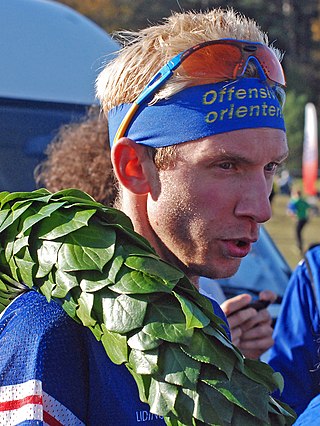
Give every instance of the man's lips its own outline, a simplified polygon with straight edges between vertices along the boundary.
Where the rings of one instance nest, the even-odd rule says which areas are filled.
[[[241,239],[236,239],[222,240],[223,246],[224,244],[225,253],[227,256],[240,258],[244,257],[250,252],[252,243],[253,243],[257,240],[255,239],[239,238]]]

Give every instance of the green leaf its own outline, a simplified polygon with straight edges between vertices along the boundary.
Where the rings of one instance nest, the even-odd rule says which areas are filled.
[[[269,419],[266,423],[252,416],[247,412],[236,406],[234,408],[234,413],[232,421],[232,426],[270,426],[268,425],[276,426],[276,423],[272,422],[270,424]]]
[[[4,283],[2,279],[2,276],[0,279],[0,292],[2,291],[6,291],[7,289],[7,284]]]
[[[52,278],[51,273],[43,282],[39,287],[41,291],[41,292],[46,298],[48,302],[50,302],[52,297],[52,293],[56,285]],[[69,313],[70,311],[66,312]]]
[[[210,322],[209,318],[205,315],[203,313],[197,306],[187,299],[176,292],[173,293],[180,303],[182,309],[186,319],[186,329],[195,328],[202,328],[208,325]]]
[[[188,277],[183,277],[178,283],[175,290],[180,292],[182,291],[184,296],[189,300],[195,304],[200,307],[203,312],[211,321],[214,325],[216,327],[225,335],[227,335],[223,327],[225,323],[220,316],[215,314],[212,303],[208,298],[201,294],[199,292],[196,288],[187,278]]]
[[[156,339],[146,334],[145,334],[142,330],[132,335],[128,340],[128,344],[132,349],[143,350],[141,351],[154,349],[156,348],[162,343],[162,339]]]
[[[89,328],[92,332],[97,340],[100,341],[101,341],[103,334],[102,329],[99,323],[97,323],[93,326],[89,326]]]
[[[294,410],[288,405],[282,401],[278,401],[271,397],[269,398],[270,408],[273,410],[270,412],[274,412],[282,415],[289,418],[285,419],[289,422],[284,424],[292,424],[296,418],[296,414]],[[282,419],[278,417],[278,422]]]
[[[21,294],[29,290],[29,288],[25,285],[13,280],[10,276],[6,275],[7,274],[0,273],[0,290],[1,304],[5,305],[6,306],[16,297]]]
[[[20,282],[21,277],[20,277],[18,268],[16,264],[15,258],[13,257],[11,257],[8,262],[8,265],[10,269],[10,274],[14,280]]]
[[[148,402],[150,406],[150,412],[163,416],[167,415],[169,411],[173,409],[177,396],[178,390],[176,386],[169,384],[164,382],[158,381],[152,378],[151,380],[149,397]]]
[[[138,374],[131,368],[129,364],[125,364],[128,370],[132,375],[137,385],[139,393],[139,397],[142,402],[148,403],[149,392],[151,381],[151,376],[149,375],[142,375]]]
[[[14,252],[14,248],[16,237],[19,233],[19,221],[14,221],[11,225],[7,227],[6,231],[2,233],[2,238],[5,234],[5,244],[3,244],[5,259],[6,263],[10,261],[12,257]],[[1,231],[0,234],[1,236]]]
[[[167,425],[174,426],[178,426],[193,425],[197,426],[203,423],[196,421],[193,415],[195,405],[194,400],[196,394],[194,391],[181,388],[177,388],[178,392],[174,408],[174,409],[166,415],[171,417],[165,417],[165,421]]]
[[[107,275],[98,271],[83,271],[81,274],[80,286],[82,290],[89,293],[98,291],[104,288],[105,287],[109,286],[113,283],[108,279],[110,278],[105,276]]]
[[[173,345],[163,344],[161,347],[161,357],[159,357],[159,372],[166,382],[185,387],[189,389],[195,389],[200,372],[201,364],[187,356],[177,345]]]
[[[36,250],[39,265],[38,270],[36,276],[38,278],[44,277],[49,274],[52,269],[57,263],[58,257],[58,253],[62,245],[62,242],[46,240],[38,240],[38,245],[37,252]]]
[[[73,232],[83,227],[88,225],[89,219],[94,215],[95,211],[94,209],[82,210],[74,208],[71,209],[63,208],[57,211],[53,211],[49,219],[43,220],[40,222],[39,227],[37,232],[38,238],[42,239],[53,240],[57,239]]]
[[[267,364],[263,362],[257,360],[253,360],[248,358],[245,358],[243,369],[244,374],[251,379],[268,387],[269,391],[272,392],[276,389],[279,382],[282,387],[283,383],[283,380],[281,380],[281,375],[277,374],[275,376],[273,368]]]
[[[64,269],[66,271],[89,270],[97,270],[102,271],[103,267],[110,261],[114,253],[116,237],[114,230],[107,228],[101,228],[94,226],[88,228],[80,229],[66,236],[63,244],[58,254],[58,264],[60,269]]]
[[[17,281],[13,279],[13,278],[6,274],[2,272],[0,272],[0,277],[2,281],[6,283],[6,286],[11,286],[15,288],[25,289],[29,289],[24,284]]]
[[[156,254],[154,249],[153,249],[148,241],[142,236],[133,231],[133,227],[130,220],[130,227],[120,225],[117,223],[114,224],[114,228],[118,228],[122,235],[123,234],[120,239],[121,243],[131,242],[128,244],[133,245],[137,245],[136,249],[141,248],[146,251],[150,253]]]
[[[129,362],[131,367],[136,373],[144,375],[147,374],[155,374],[158,370],[158,350],[156,349],[151,350],[147,351],[142,351],[133,349],[129,356]]]
[[[193,412],[193,416],[197,419],[206,424],[219,425],[230,425],[233,416],[234,406],[214,389],[200,382],[196,392],[188,389],[183,389],[182,392],[187,396],[192,399],[194,403]],[[179,412],[183,410],[181,406]]]
[[[29,246],[29,235],[26,235],[13,241],[12,255],[17,255],[22,248]]]
[[[125,239],[121,238],[121,235],[119,235],[119,245],[121,245],[125,258],[127,258],[130,256],[140,256],[149,257],[154,259],[159,260],[159,257],[155,252],[150,245],[146,246],[144,244],[140,245],[134,244],[134,243],[131,239],[132,236],[130,232],[127,231],[125,235]],[[136,234],[135,237],[136,239]]]
[[[147,308],[147,302],[138,299],[134,297],[130,297],[124,294],[116,297],[106,297],[102,299],[103,315],[103,320],[106,328],[110,331],[121,333],[126,333],[142,326]]]
[[[152,337],[170,342],[189,344],[193,334],[193,329],[186,329],[185,318],[184,314],[180,309],[180,305],[177,303],[175,298],[169,297],[164,296],[164,297],[156,303],[152,304],[148,309],[144,327],[142,331]],[[176,309],[178,305],[179,309]]]
[[[135,234],[133,229],[133,225],[130,218],[125,214],[119,210],[108,207],[101,205],[100,204],[97,213],[96,218],[97,222],[103,226],[110,226],[115,229],[122,243],[125,241],[131,241],[131,235]],[[141,240],[146,241],[143,236]]]
[[[114,256],[110,262],[109,266],[109,270],[105,272],[108,273],[108,279],[113,283],[115,283],[118,272],[120,271],[124,261],[123,247],[121,245],[117,244],[115,248]]]
[[[93,304],[94,298],[93,294],[82,292],[78,300],[79,307],[78,308],[76,312],[76,313],[78,317],[81,321],[83,325],[88,326],[94,326],[96,322],[92,317],[91,313],[92,311]]]
[[[13,202],[36,200],[40,200],[44,202],[48,202],[52,195],[49,191],[43,188],[30,192],[14,192],[10,193],[8,192],[6,196],[1,199],[1,205],[5,207],[6,203]]]
[[[273,379],[275,384],[276,382],[276,388],[279,389],[279,392],[282,393],[284,388],[284,379],[280,372],[274,372],[273,375]]]
[[[131,271],[130,269],[126,269],[122,268],[121,273],[117,275],[118,282],[109,288],[118,293],[131,294],[145,294],[157,292],[163,292],[170,293],[174,285],[169,286],[162,280],[155,276],[149,276],[139,271]]]
[[[75,300],[71,295],[68,295],[67,297],[62,300],[62,306],[66,313],[72,318],[79,323],[80,323],[80,320],[77,318],[76,311],[78,307],[78,303]]]
[[[238,371],[235,369],[232,375],[232,380],[222,379],[216,376],[216,372],[209,367],[203,373],[204,377],[212,377],[202,379],[206,384],[214,388],[224,396],[228,400],[242,409],[264,422],[268,422],[268,392],[267,388],[256,382],[250,380]]]
[[[6,198],[6,197],[11,193],[7,191],[3,191],[1,192],[0,193],[0,201],[2,204],[2,200]]]
[[[116,364],[121,364],[128,361],[128,354],[127,339],[125,335],[121,335],[117,333],[114,333],[108,330],[103,323],[102,326],[103,335],[101,339],[103,345],[105,349],[107,354],[112,362]]]
[[[168,283],[173,287],[184,275],[181,271],[174,267],[159,259],[156,259],[152,257],[139,256],[130,256],[125,260],[125,264],[130,268],[142,272],[147,275],[155,276]]]
[[[1,297],[1,292],[0,295],[0,312],[2,312],[11,302],[16,296],[15,295],[11,295],[11,297],[8,297],[6,294],[6,297]]]
[[[214,328],[210,325],[206,326],[203,330],[204,333],[215,338],[220,341],[223,345],[229,348],[233,351],[234,355],[237,356],[238,360],[242,365],[244,362],[244,357],[243,355],[237,347],[233,345],[224,332],[219,329],[221,328]]]
[[[23,234],[37,223],[42,220],[48,217],[50,217],[53,212],[61,208],[65,203],[64,202],[58,203],[59,202],[56,203],[46,204],[42,207],[39,210],[36,214],[27,217],[23,223],[22,229],[21,231]]]
[[[1,229],[2,225],[9,215],[11,211],[10,208],[6,208],[8,209],[2,209],[0,212],[0,227]],[[0,193],[0,195],[2,194],[4,193]]]
[[[215,365],[218,369],[222,370],[227,376],[230,380],[236,362],[237,360],[236,355],[223,345],[219,341],[215,339],[211,339],[206,335],[200,331],[195,330],[191,340],[187,346],[185,345],[181,347],[184,352],[189,356],[194,359],[200,362],[207,363]]]
[[[32,203],[30,202],[29,202],[22,204],[20,207],[15,210],[12,210],[11,212],[3,222],[1,226],[0,227],[0,233],[2,232],[18,219],[31,205]]]
[[[26,247],[19,253],[23,252],[23,256],[21,258],[16,256],[15,258],[16,264],[19,270],[20,280],[18,281],[21,281],[29,286],[30,288],[33,287],[35,275],[35,266],[36,264],[32,258],[28,249],[28,247]]]
[[[78,280],[76,274],[72,273],[73,272],[69,273],[59,270],[58,269],[55,273],[55,278],[56,286],[54,290],[52,292],[52,296],[59,298],[63,298],[67,296],[68,292],[79,285]]]
[[[57,193],[52,194],[52,199],[55,200],[59,201],[63,200],[69,202],[67,203],[71,203],[75,200],[79,202],[80,201],[86,201],[90,203],[95,200],[90,196],[90,195],[82,191],[75,188],[70,188],[72,189],[67,188],[69,189],[65,189],[55,192]],[[95,202],[95,204],[99,204],[97,203]]]

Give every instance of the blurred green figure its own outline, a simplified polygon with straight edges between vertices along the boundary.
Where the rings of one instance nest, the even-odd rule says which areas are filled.
[[[288,205],[288,213],[292,216],[296,217],[297,220],[296,225],[296,239],[298,247],[301,253],[303,253],[303,246],[302,231],[305,226],[308,222],[309,218],[309,209],[313,207],[306,201],[306,200],[303,196],[301,190],[297,190],[291,198]]]

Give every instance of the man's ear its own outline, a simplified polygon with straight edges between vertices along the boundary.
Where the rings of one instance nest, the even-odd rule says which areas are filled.
[[[145,147],[136,143],[129,138],[123,137],[112,147],[111,156],[115,173],[120,183],[133,193],[141,195],[150,192],[149,177],[147,171],[150,167],[151,158],[149,157]]]

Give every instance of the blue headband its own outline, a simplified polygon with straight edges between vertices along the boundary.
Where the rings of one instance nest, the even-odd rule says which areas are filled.
[[[278,100],[274,88],[256,78],[240,78],[239,80],[189,87],[179,92],[166,100],[162,100],[150,106],[146,105],[141,106],[126,131],[126,136],[138,143],[157,148],[199,139],[209,136],[241,129],[265,127],[286,130],[281,106]],[[123,104],[112,109],[108,116],[110,143],[114,139],[116,132],[131,104]]]

